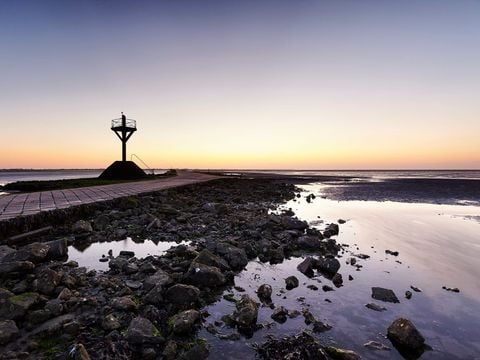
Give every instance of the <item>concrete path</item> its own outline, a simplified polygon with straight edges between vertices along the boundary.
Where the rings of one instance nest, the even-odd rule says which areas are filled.
[[[114,199],[126,196],[149,192],[201,182],[212,180],[218,178],[215,176],[185,171],[179,171],[178,176],[164,179],[133,182],[69,189],[5,195],[0,195],[0,221],[20,216],[32,215],[39,212],[44,211],[66,208],[73,206]]]

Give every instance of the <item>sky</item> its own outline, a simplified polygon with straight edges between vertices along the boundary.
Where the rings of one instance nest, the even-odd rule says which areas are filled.
[[[1,0],[0,8],[0,168],[103,168],[121,157],[121,143],[110,129],[110,121],[123,113],[137,121],[138,130],[127,143],[128,158],[134,153],[152,168],[305,169],[480,169],[480,0],[330,0],[236,0],[175,0],[163,1],[81,0],[73,1]]]

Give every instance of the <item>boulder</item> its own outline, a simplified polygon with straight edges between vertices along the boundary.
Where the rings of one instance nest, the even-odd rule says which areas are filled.
[[[50,260],[54,260],[65,259],[68,255],[68,243],[66,238],[61,238],[63,239],[59,239],[47,242],[46,245],[48,245],[49,249],[47,255],[47,259]]]
[[[94,219],[93,225],[94,229],[98,231],[102,231],[106,229],[110,223],[110,219],[108,215],[104,214],[101,214]]]
[[[173,317],[172,322],[172,327],[171,329],[175,335],[186,335],[193,332],[195,328],[194,327],[196,323],[200,320],[200,313],[196,310],[191,309],[181,312]]]
[[[26,273],[31,272],[35,267],[34,263],[27,261],[6,261],[4,262],[0,262],[0,277],[15,277],[20,274],[22,275]]]
[[[234,270],[242,270],[248,263],[248,259],[245,250],[239,248],[229,244],[225,243],[218,243],[216,246],[216,252],[223,258],[227,261],[230,267]]]
[[[114,314],[107,314],[103,319],[101,325],[104,330],[109,331],[115,330],[121,327],[121,325],[117,318],[116,318]]]
[[[269,258],[270,264],[277,264],[282,263],[285,257],[284,249],[283,246],[278,246],[280,247],[270,249],[269,254]]]
[[[110,260],[109,264],[108,264],[110,269],[115,270],[121,272],[128,263],[128,259],[122,256],[119,256],[115,258]]]
[[[319,258],[317,261],[317,267],[319,271],[326,275],[330,277],[333,277],[338,271],[340,267],[340,263],[337,258],[327,257],[322,257],[324,258]]]
[[[202,264],[219,268],[221,271],[225,271],[230,270],[230,266],[228,264],[224,259],[216,255],[215,255],[207,249],[203,249],[193,261]]]
[[[277,322],[282,323],[286,322],[287,318],[289,313],[287,309],[282,306],[275,308],[271,316],[271,318]]]
[[[326,238],[330,238],[328,237],[334,236],[339,234],[339,228],[338,224],[336,224],[332,223],[332,224],[327,225],[323,233],[323,236]]]
[[[289,230],[298,230],[302,231],[308,228],[308,223],[304,221],[299,220],[299,219],[288,216],[282,216],[281,221],[282,226],[286,229]]]
[[[63,313],[64,309],[63,301],[59,299],[52,299],[46,302],[44,309],[48,311],[53,315],[51,316],[59,316]]]
[[[9,292],[2,292],[0,299],[0,320],[4,320],[7,319],[12,320],[19,319],[25,316],[27,312],[39,299],[39,294],[34,292],[28,292],[16,295],[11,294],[11,296],[7,296]]]
[[[40,243],[36,242],[25,246],[21,248],[14,252],[9,253],[3,257],[3,262],[22,262],[27,261],[35,263],[39,263],[43,261],[46,257],[48,253],[49,249],[48,245],[44,243]]]
[[[332,359],[337,360],[360,360],[361,358],[358,354],[351,350],[342,349],[329,346],[325,349],[328,354]]]
[[[299,286],[299,279],[294,276],[290,276],[285,279],[286,288],[287,290],[291,290]]]
[[[258,305],[249,295],[245,294],[241,296],[241,300],[237,302],[235,311],[233,314],[233,318],[240,332],[245,332],[249,333],[253,331],[256,326],[257,319],[258,313]]]
[[[62,329],[63,325],[69,323],[75,319],[75,314],[65,314],[60,316],[59,316],[49,320],[33,330],[31,334],[34,336],[38,334],[47,335],[53,335],[60,332]]]
[[[5,321],[0,321],[0,345],[5,345],[18,336],[19,332],[15,322],[12,320],[3,320]]]
[[[398,318],[392,322],[387,331],[387,336],[396,347],[400,347],[409,350],[415,351],[424,348],[425,342],[424,338],[416,328],[410,320],[403,318]]]
[[[133,301],[131,297],[127,296],[125,296],[121,297],[113,298],[111,302],[111,307],[118,310],[129,311],[138,309],[137,308],[137,304]]]
[[[156,285],[161,285],[159,286],[165,287],[171,284],[173,281],[169,274],[162,270],[157,270],[155,273],[146,278],[143,282],[143,289],[147,291],[151,289]]]
[[[257,295],[262,302],[267,302],[267,303],[271,302],[272,288],[269,284],[263,284],[258,288],[257,293]]]
[[[400,301],[392,290],[379,287],[372,287],[372,295],[371,295],[374,299],[386,302],[399,303]]]
[[[72,232],[79,234],[82,233],[89,233],[93,232],[93,229],[91,224],[90,223],[90,222],[83,220],[79,220],[72,225]]]
[[[297,265],[297,270],[309,277],[313,277],[314,273],[313,270],[315,266],[316,268],[316,261],[315,259],[311,257],[306,257],[301,263]]]
[[[39,273],[36,280],[37,284],[37,290],[43,294],[47,295],[51,295],[55,290],[55,289],[59,284],[62,276],[52,269],[46,268]]]
[[[311,250],[320,250],[322,245],[322,242],[319,236],[305,235],[297,238],[295,242],[296,246],[300,249]]]
[[[166,293],[166,297],[168,301],[174,304],[182,307],[189,306],[198,302],[200,295],[200,291],[197,287],[189,285],[181,284],[176,284],[168,289]]]
[[[196,286],[205,287],[216,287],[222,285],[226,282],[226,279],[222,272],[216,267],[206,265],[194,262],[192,262],[189,269],[185,275],[185,279],[190,283]]]
[[[5,256],[9,255],[9,254],[17,252],[16,251],[16,250],[12,248],[7,245],[0,245],[0,262],[2,262]]]
[[[337,288],[342,286],[343,284],[343,278],[341,274],[339,273],[337,273],[333,276],[332,281],[332,282]]]
[[[156,328],[148,319],[138,316],[131,321],[126,332],[125,336],[129,344],[136,346],[143,346],[147,344],[153,345],[162,344],[164,343],[165,339],[161,336]]]

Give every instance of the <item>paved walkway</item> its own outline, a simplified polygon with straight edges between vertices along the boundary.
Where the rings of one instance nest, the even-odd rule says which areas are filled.
[[[185,171],[180,171],[176,177],[162,179],[97,186],[69,189],[5,195],[0,195],[0,221],[20,216],[32,215],[39,212],[44,211],[66,208],[73,206],[103,201],[142,193],[151,192],[174,187],[212,180],[218,178],[215,176]]]

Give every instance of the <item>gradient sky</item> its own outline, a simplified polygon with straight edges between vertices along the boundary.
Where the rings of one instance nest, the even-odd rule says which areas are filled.
[[[309,0],[270,1],[254,0],[89,1],[1,0],[0,8],[0,168],[101,168],[120,158],[120,142],[109,128],[110,121],[123,111],[138,122],[139,131],[128,142],[128,152],[137,154],[151,167],[349,169],[480,168],[480,1],[476,0],[350,0],[313,1]]]

